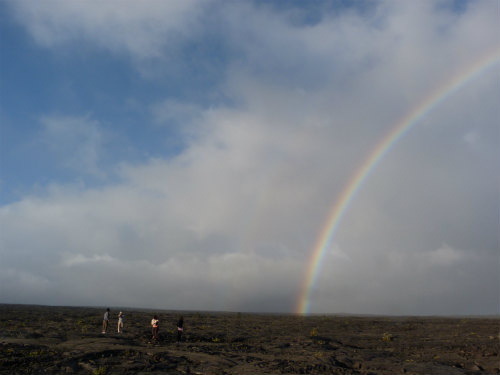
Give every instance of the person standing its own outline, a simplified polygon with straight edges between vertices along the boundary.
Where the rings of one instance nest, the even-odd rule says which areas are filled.
[[[123,329],[123,318],[124,316],[122,312],[120,311],[118,315],[118,325],[117,329],[118,333],[122,333]]]
[[[105,334],[106,334],[107,329],[109,322],[110,310],[111,309],[107,308],[105,314],[104,312],[103,324],[103,328],[102,333]]]
[[[181,316],[178,321],[177,324],[177,343],[180,343],[183,331],[183,326],[184,322],[183,320],[183,316]]]
[[[155,314],[151,322],[152,328],[152,338],[154,341],[158,340],[159,325],[159,321],[156,315]]]

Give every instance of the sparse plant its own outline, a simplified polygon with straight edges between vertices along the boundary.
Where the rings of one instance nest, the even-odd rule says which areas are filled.
[[[220,338],[216,337],[214,338],[212,338],[212,342],[216,343],[220,342]]]
[[[107,368],[104,366],[99,366],[97,369],[93,370],[93,374],[96,375],[105,375],[107,371]]]
[[[389,342],[393,340],[393,338],[392,334],[386,333],[384,333],[382,337],[382,340],[385,342]]]
[[[315,337],[319,334],[318,333],[316,328],[312,328],[314,329],[311,329],[310,333],[310,337]]]
[[[84,320],[81,319],[76,322],[77,326],[81,331],[81,333],[87,333],[88,329],[88,325],[87,324]]]
[[[39,351],[32,351],[27,355],[30,357],[37,357],[41,355],[43,351],[41,350]]]

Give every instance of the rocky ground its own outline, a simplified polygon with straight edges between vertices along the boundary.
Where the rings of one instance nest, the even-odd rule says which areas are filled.
[[[94,374],[365,374],[462,374],[499,373],[499,340],[500,318],[385,317],[264,315],[237,313],[184,312],[185,332],[181,344],[176,343],[176,323],[180,313],[174,312],[125,309],[124,332],[119,335],[116,331],[118,309],[111,309],[111,323],[106,335],[101,334],[103,309],[14,305],[0,305],[0,374],[35,374],[39,373]],[[159,342],[152,342],[150,324],[153,314],[157,314],[161,322]]]

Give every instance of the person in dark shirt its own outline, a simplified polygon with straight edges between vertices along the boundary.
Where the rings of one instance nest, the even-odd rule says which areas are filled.
[[[106,311],[104,314],[103,322],[103,326],[102,333],[104,334],[106,333],[109,322],[110,310],[108,307]]]
[[[183,317],[181,316],[178,321],[177,324],[177,342],[179,343],[181,342],[181,338],[183,331],[183,323],[184,325]]]

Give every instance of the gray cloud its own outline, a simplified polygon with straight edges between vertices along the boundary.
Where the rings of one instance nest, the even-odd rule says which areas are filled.
[[[455,13],[439,2],[382,2],[366,15],[352,11],[323,17],[312,26],[293,23],[290,14],[238,2],[218,9],[226,40],[238,57],[229,63],[218,89],[234,102],[205,109],[195,104],[168,100],[151,103],[151,122],[167,122],[192,113],[184,151],[175,157],[152,159],[143,164],[122,163],[117,167],[121,181],[99,188],[52,185],[42,197],[29,196],[0,208],[1,243],[0,298],[6,302],[98,304],[248,311],[294,311],[313,247],[338,195],[375,145],[425,96],[498,46],[498,2],[470,2],[465,12]],[[397,314],[497,313],[498,309],[498,121],[498,78],[492,69],[471,82],[423,119],[377,166],[352,202],[327,253],[311,298],[312,311]],[[71,26],[64,20],[75,5],[68,5],[51,14],[43,7],[35,11],[21,1],[17,13],[42,45],[53,47],[84,35],[89,41],[142,58],[170,53],[161,38],[172,31],[186,38],[197,38],[188,21],[198,12],[191,3],[177,3],[164,25],[158,21],[163,11],[150,7],[127,9],[105,21],[89,3],[78,3],[82,14]],[[98,163],[87,154],[86,168]],[[69,29],[61,41],[54,32]],[[54,121],[46,120],[55,135]],[[130,24],[130,32],[119,32]]]

